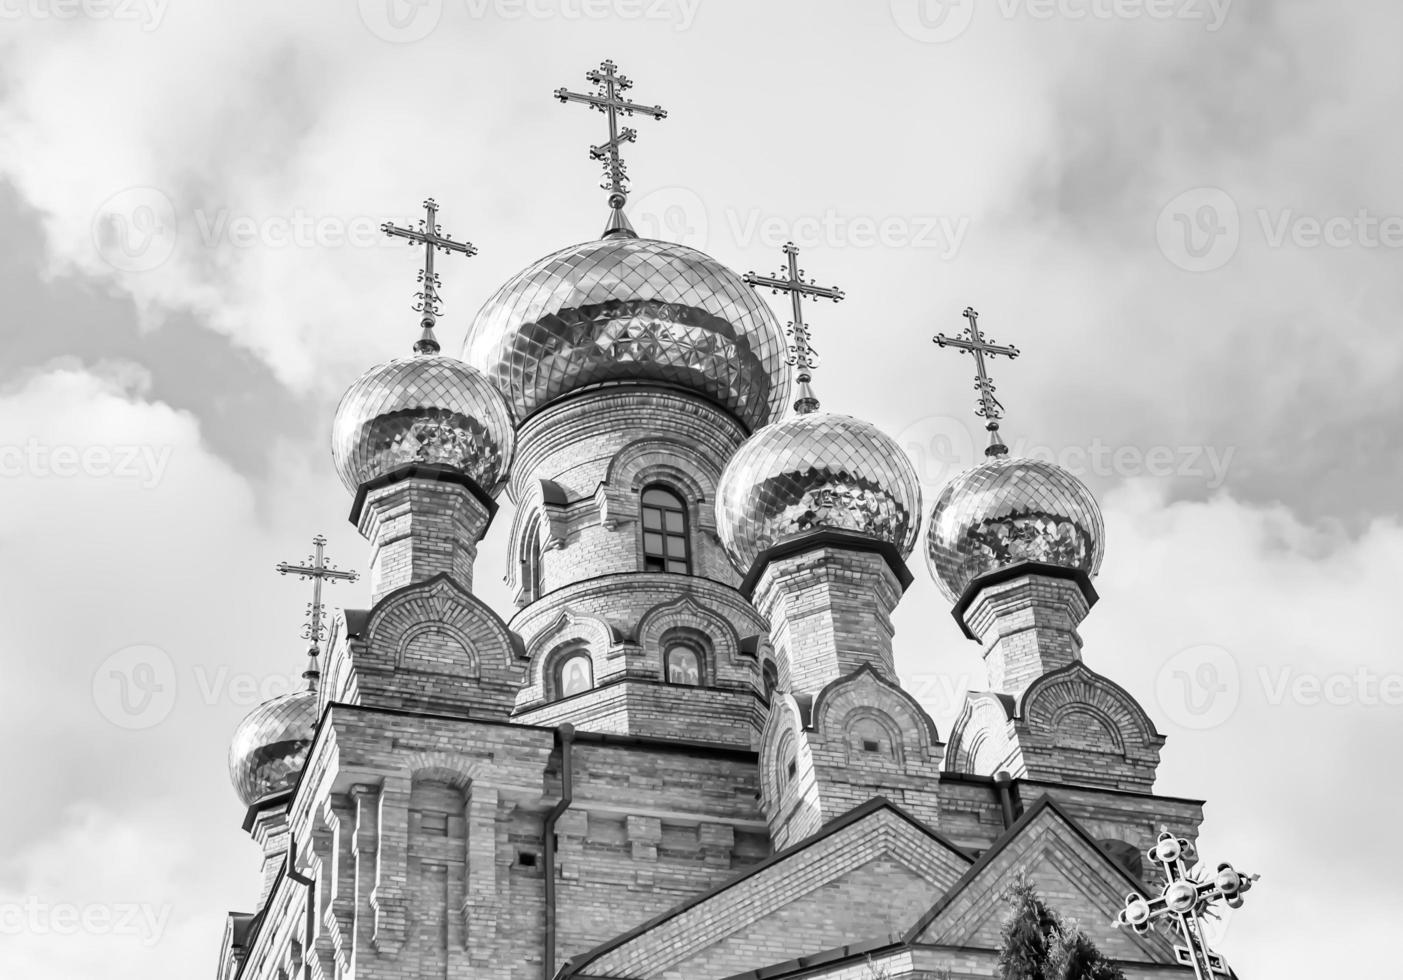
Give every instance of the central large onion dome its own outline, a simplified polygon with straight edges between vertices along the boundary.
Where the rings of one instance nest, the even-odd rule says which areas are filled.
[[[456,358],[433,353],[421,353],[383,363],[364,374],[345,392],[335,413],[332,431],[333,462],[343,482],[354,493],[365,484],[404,466],[417,463],[450,467],[469,477],[488,495],[496,495],[506,479],[515,445],[514,423],[502,395],[486,377]]]
[[[935,503],[927,536],[927,562],[932,575],[947,597],[957,602],[975,577],[1026,560],[1080,570],[1092,578],[1097,574],[1104,554],[1104,524],[1101,511],[1089,489],[1077,477],[1051,462],[996,454],[981,464],[956,476],[945,487]]]
[[[230,746],[229,765],[231,780],[243,804],[249,806],[270,795],[285,792],[293,788],[304,766],[317,722],[317,692],[310,690],[301,690],[266,701],[249,713],[237,727]]]
[[[761,429],[741,447],[723,472],[716,498],[717,531],[735,567],[746,575],[761,552],[798,536],[825,529],[854,532],[895,546],[904,560],[912,552],[919,534],[921,507],[919,479],[907,455],[893,439],[870,423],[853,417],[813,411],[797,414]]]
[[[677,385],[699,393],[727,408],[753,431],[778,416],[787,401],[790,383],[783,332],[770,309],[738,275],[703,253],[679,244],[615,234],[557,251],[536,262],[502,286],[477,315],[464,342],[463,359],[489,376],[505,393],[519,422],[563,395],[594,385],[623,382],[647,382]]]

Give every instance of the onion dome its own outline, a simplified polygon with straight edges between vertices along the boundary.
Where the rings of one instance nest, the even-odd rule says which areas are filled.
[[[788,398],[791,377],[785,361],[786,340],[772,312],[735,273],[700,251],[675,243],[637,238],[626,225],[612,226],[604,238],[565,248],[536,262],[502,286],[485,304],[470,327],[463,351],[464,359],[490,377],[506,395],[519,421],[560,397],[593,385],[630,382],[677,385],[723,405],[753,431],[779,415]]]
[[[248,807],[268,796],[293,789],[306,760],[317,721],[317,694],[315,690],[302,690],[264,702],[247,715],[236,729],[230,748],[229,765],[231,780],[243,804]]]
[[[495,495],[505,482],[514,449],[514,428],[510,412],[500,393],[486,377],[458,359],[433,352],[392,360],[366,372],[347,390],[335,412],[332,430],[332,450],[335,467],[344,484],[354,493],[365,484],[408,464],[432,464],[459,470],[488,495]]]
[[[927,560],[930,572],[947,597],[957,602],[971,581],[994,570],[1023,561],[1039,562],[1083,571],[1090,577],[1097,575],[1104,553],[1104,525],[1101,511],[1089,489],[1071,473],[1050,462],[993,454],[985,462],[953,478],[936,500],[927,535]]]
[[[919,480],[907,455],[893,439],[870,423],[853,417],[813,411],[797,414],[759,430],[738,450],[721,477],[716,504],[718,534],[732,562],[744,574],[762,551],[804,534],[826,529],[854,532],[896,546],[904,560],[913,550],[919,531],[921,508]]]

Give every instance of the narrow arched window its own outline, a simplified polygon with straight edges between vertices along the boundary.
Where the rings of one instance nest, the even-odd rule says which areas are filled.
[[[694,648],[684,645],[674,645],[667,650],[665,657],[666,678],[669,683],[693,686],[699,686],[702,682],[702,668],[700,656]]]
[[[531,519],[521,541],[520,563],[522,587],[526,601],[535,601],[542,593],[542,568],[540,544],[540,521],[539,517]]]
[[[778,671],[776,666],[773,661],[766,660],[762,668],[762,680],[764,691],[764,695],[767,701],[773,699],[774,693],[778,686]]]
[[[650,486],[642,492],[640,506],[643,526],[644,570],[680,573],[690,573],[690,557],[688,543],[686,508],[680,498],[666,487]]]
[[[560,660],[557,669],[557,688],[563,698],[591,689],[594,685],[592,662],[588,652],[579,651],[567,655]]]

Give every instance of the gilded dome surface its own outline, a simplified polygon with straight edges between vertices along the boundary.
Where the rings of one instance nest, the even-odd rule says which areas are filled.
[[[896,546],[904,559],[911,553],[919,533],[921,508],[919,480],[909,459],[893,439],[868,422],[848,416],[813,412],[795,415],[760,430],[739,449],[722,475],[716,502],[718,532],[731,560],[741,572],[748,572],[759,553],[796,536],[823,528],[856,532]]]
[[[363,484],[409,463],[428,463],[456,468],[472,479],[484,492],[495,496],[506,479],[515,444],[514,424],[502,395],[485,376],[456,358],[435,354],[419,354],[387,362],[367,372],[347,389],[336,411],[331,432],[334,464],[344,484],[354,493]]]
[[[955,477],[942,491],[935,504],[927,536],[927,562],[932,575],[950,600],[957,601],[973,578],[1018,561],[1034,561],[1078,569],[1095,577],[1104,555],[1104,524],[1100,509],[1088,488],[1067,470],[1047,461],[997,456]]]
[[[790,384],[783,331],[769,308],[738,275],[703,253],[679,244],[618,235],[565,248],[540,260],[503,285],[478,313],[465,341],[464,359],[492,378],[506,395],[519,421],[562,395],[598,383],[629,381],[671,383],[689,388],[723,405],[754,430],[781,414]]]
[[[230,746],[229,765],[231,782],[246,807],[267,796],[292,789],[305,763],[317,720],[317,692],[304,690],[268,700],[250,712],[237,727]]]

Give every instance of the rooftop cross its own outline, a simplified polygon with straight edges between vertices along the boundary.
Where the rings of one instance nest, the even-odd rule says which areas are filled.
[[[1002,355],[1011,359],[1019,356],[1019,350],[1013,346],[1000,346],[984,338],[978,327],[978,314],[971,306],[962,311],[969,324],[958,337],[948,337],[942,333],[932,338],[939,347],[953,347],[974,355],[976,369],[975,389],[979,392],[976,414],[986,419],[986,428],[990,433],[990,444],[985,451],[990,457],[1007,454],[1007,448],[998,435],[999,426],[998,419],[1002,417],[1003,407],[994,395],[995,387],[986,370],[985,355],[993,356]]]
[[[590,148],[591,159],[603,161],[605,175],[600,187],[610,191],[609,203],[614,212],[608,232],[616,231],[631,235],[632,231],[622,215],[622,208],[627,196],[628,180],[626,166],[620,155],[622,144],[635,141],[637,132],[630,127],[619,128],[619,115],[631,116],[638,111],[658,120],[666,118],[667,112],[659,106],[640,106],[621,94],[632,87],[632,81],[617,72],[617,65],[606,59],[598,69],[586,73],[587,80],[598,87],[595,93],[574,93],[562,87],[553,93],[562,103],[577,102],[604,113],[608,121],[608,141]]]
[[[313,537],[314,554],[308,556],[306,565],[296,565],[285,562],[278,563],[275,568],[281,575],[296,574],[300,579],[313,581],[313,598],[307,607],[308,622],[304,625],[301,635],[311,641],[308,649],[309,665],[303,676],[308,682],[309,689],[314,689],[319,675],[316,659],[320,652],[320,641],[325,629],[323,625],[324,609],[321,599],[323,579],[333,583],[338,580],[355,581],[358,577],[357,572],[337,570],[325,559],[324,548],[328,540],[320,535]]]
[[[795,411],[802,414],[816,411],[820,404],[810,388],[811,373],[818,365],[817,353],[811,345],[807,326],[803,320],[802,297],[825,298],[837,302],[844,299],[844,293],[839,288],[821,287],[803,279],[804,270],[797,266],[798,247],[791,242],[782,247],[787,259],[787,269],[783,269],[774,277],[767,277],[748,272],[741,278],[752,286],[770,288],[774,293],[789,292],[791,300],[793,321],[786,326],[786,332],[792,339],[788,352],[787,363],[798,367],[799,395],[794,404]]]
[[[1233,909],[1241,906],[1243,893],[1249,890],[1258,875],[1241,875],[1230,864],[1220,863],[1211,879],[1197,880],[1185,867],[1184,859],[1194,855],[1193,844],[1164,830],[1155,846],[1148,850],[1149,859],[1160,866],[1166,882],[1159,896],[1148,900],[1135,893],[1127,896],[1126,905],[1113,922],[1117,927],[1129,925],[1138,933],[1149,932],[1156,920],[1172,917],[1187,946],[1174,946],[1180,965],[1192,965],[1197,980],[1233,976],[1220,955],[1209,950],[1203,936],[1200,918],[1212,905],[1221,900]]]
[[[442,235],[436,219],[438,205],[432,197],[423,202],[427,217],[419,220],[417,229],[401,227],[386,221],[380,229],[391,237],[403,237],[411,244],[422,243],[425,248],[424,266],[419,272],[418,282],[422,290],[415,294],[417,302],[412,308],[422,314],[421,324],[423,332],[413,349],[419,354],[433,354],[439,352],[440,347],[433,333],[433,328],[442,310],[437,290],[442,283],[434,269],[434,249],[449,253],[460,253],[470,257],[477,253],[477,249],[470,243],[456,241]]]

